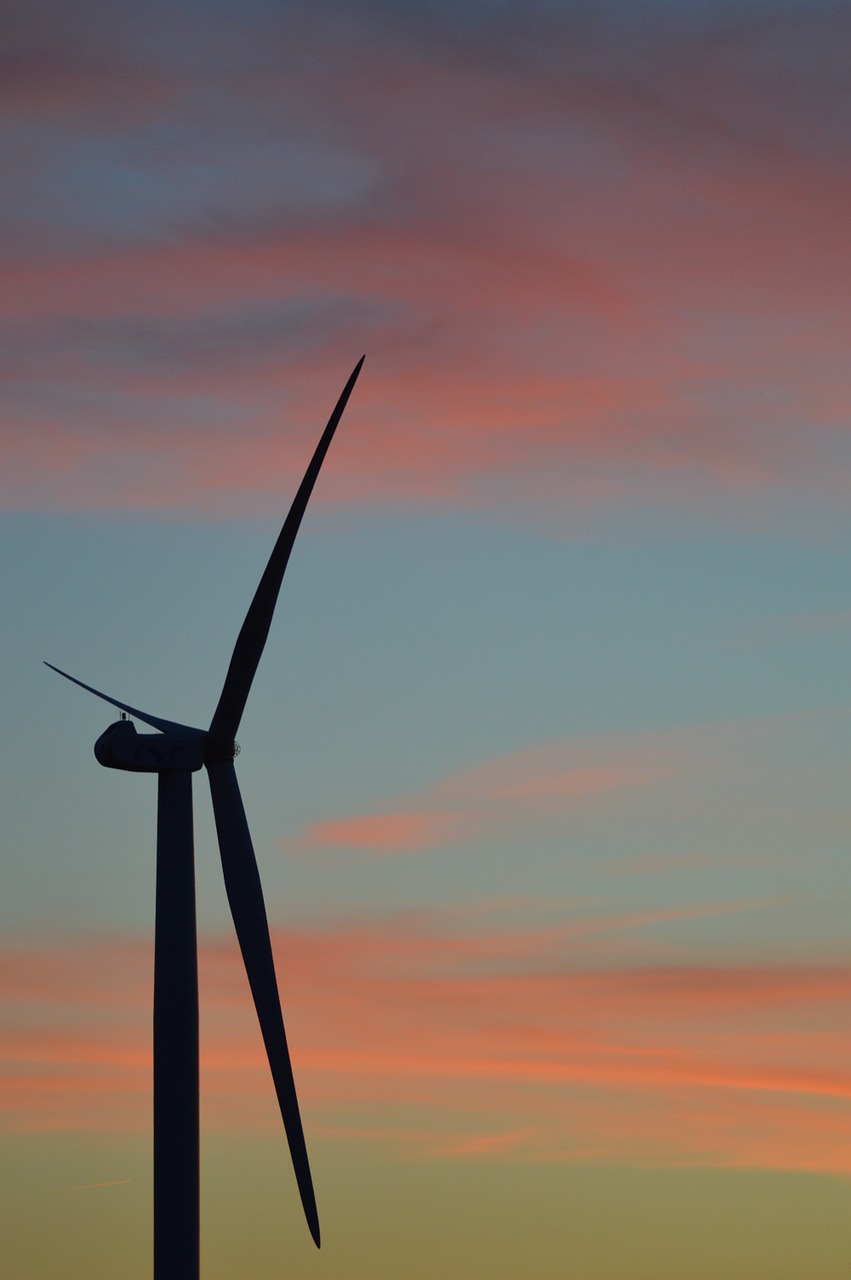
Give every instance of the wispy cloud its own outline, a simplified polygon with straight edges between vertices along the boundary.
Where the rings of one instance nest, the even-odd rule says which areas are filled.
[[[847,1171],[851,1115],[851,1039],[847,1031],[851,976],[847,966],[776,965],[599,967],[582,961],[580,920],[522,930],[493,930],[475,910],[462,931],[456,914],[389,918],[279,934],[274,940],[284,974],[297,1077],[310,1123],[337,1139],[389,1142],[437,1155],[692,1162]],[[4,1073],[0,1102],[9,1122],[26,1127],[140,1127],[149,1123],[149,989],[136,978],[137,945],[116,938],[4,953],[5,1001],[25,990],[30,1030],[8,1017],[3,1042]],[[211,1124],[276,1124],[263,1053],[235,943],[209,938],[201,948],[205,1001],[202,1070],[205,1110]],[[597,927],[611,930],[644,928],[642,913],[598,912]],[[102,1015],[114,1009],[113,984],[124,976],[124,1015],[118,1027]],[[765,904],[741,902],[687,908],[681,913],[762,909]],[[75,1033],[38,1030],[43,1015],[55,1025],[57,1017]]]
[[[461,811],[442,811],[434,809],[408,810],[401,809],[383,813],[367,814],[338,819],[331,819],[311,824],[302,838],[282,845],[285,849],[305,852],[318,849],[337,848],[362,851],[378,856],[402,853],[412,853],[449,843],[477,830],[476,815]]]
[[[386,810],[313,822],[299,838],[281,842],[285,852],[307,852],[332,848],[364,851],[380,857],[396,854],[407,854],[475,838],[519,822],[541,821],[599,796],[644,783],[663,769],[658,741],[655,761],[651,761],[647,741],[625,753],[619,743],[612,748],[613,759],[600,762],[600,745],[567,741],[539,745],[488,760],[477,766],[449,775],[416,795],[403,797]],[[674,768],[673,758],[668,757],[667,770]]]
[[[71,24],[45,19],[37,4],[18,17],[4,59],[6,194],[0,201],[6,255],[0,261],[0,326],[5,384],[2,505],[21,508],[164,507],[218,512],[251,509],[297,467],[298,444],[322,421],[325,398],[365,348],[371,361],[350,418],[353,440],[319,500],[534,509],[562,520],[603,504],[654,502],[704,512],[790,493],[847,503],[850,476],[841,433],[847,413],[848,186],[842,74],[835,52],[847,43],[847,17],[827,2],[741,17],[722,7],[597,15],[535,3],[507,20],[490,5],[457,19],[450,6],[314,5],[309,12],[219,4],[213,24],[198,9],[155,19],[175,35],[152,43],[147,5],[126,13],[90,0]]]
[[[577,819],[616,826],[630,816],[643,847],[605,862],[605,874],[657,874],[662,871],[782,866],[795,846],[789,840],[832,840],[847,833],[848,815],[839,800],[839,771],[830,758],[835,735],[844,735],[848,711],[838,707],[829,713],[678,726],[661,730],[571,736],[538,743],[461,768],[416,791],[390,797],[370,809],[313,820],[299,835],[282,840],[282,851],[295,855],[347,850],[380,858],[414,853],[470,841],[516,839],[520,831],[552,832]],[[657,823],[662,809],[672,818],[688,812],[690,847],[647,849],[647,840],[665,839],[665,826]],[[648,813],[652,798],[656,818]]]

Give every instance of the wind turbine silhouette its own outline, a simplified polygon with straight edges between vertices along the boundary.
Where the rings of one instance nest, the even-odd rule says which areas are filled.
[[[319,1221],[281,1009],[264,901],[254,852],[234,768],[235,737],[268,633],[286,566],[315,481],[364,361],[362,356],[344,388],[307,469],[239,633],[216,710],[206,732],[149,714],[102,693],[49,663],[52,670],[126,713],[100,736],[93,751],[105,767],[158,774],[154,1008],[154,1280],[197,1280],[199,1273],[199,1153],[198,992],[192,794],[192,772],[207,767],[226,891],[267,1053],[307,1223],[317,1247],[320,1243]],[[138,734],[127,714],[159,730],[158,734]]]

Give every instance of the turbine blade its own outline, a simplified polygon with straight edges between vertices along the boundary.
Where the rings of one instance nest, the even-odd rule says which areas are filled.
[[[113,698],[81,681],[48,662],[44,661],[45,665],[68,680],[108,703],[149,725],[165,733],[177,733],[184,736],[204,736],[204,731],[151,715]]]
[[[227,745],[235,739],[253,679],[266,642],[281,584],[291,551],[316,480],[337,426],[363,364],[362,356],[341,394],[308,467],[261,579],[238,636],[220,698],[209,729],[210,736],[220,744]]]
[[[233,763],[224,761],[208,764],[212,799],[227,894],[270,1065],[302,1203],[310,1231],[316,1245],[320,1245],[319,1221],[282,1014],[266,913],[257,865]]]

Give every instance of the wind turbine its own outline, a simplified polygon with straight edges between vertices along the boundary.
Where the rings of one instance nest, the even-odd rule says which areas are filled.
[[[362,356],[344,388],[307,469],[239,633],[216,710],[206,731],[148,714],[103,693],[47,663],[51,669],[122,711],[122,718],[108,727],[95,744],[95,757],[105,767],[158,774],[154,996],[154,1280],[199,1280],[199,1158],[198,993],[192,793],[192,773],[207,768],[227,896],[267,1053],[307,1223],[317,1247],[320,1243],[319,1221],[281,1009],[264,901],[254,852],[234,768],[237,731],[266,640],[286,566],[315,481],[363,363]],[[155,734],[138,734],[127,714],[160,731]]]

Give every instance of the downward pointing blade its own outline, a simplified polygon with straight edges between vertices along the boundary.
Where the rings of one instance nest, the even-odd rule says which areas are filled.
[[[282,1015],[264,901],[254,852],[232,761],[208,764],[213,806],[227,894],[272,1073],[306,1219],[316,1246],[320,1246],[320,1229],[307,1153]]]
[[[363,364],[363,356],[353,371],[338,401],[309,465],[270,558],[245,619],[236,643],[220,698],[209,729],[210,736],[218,743],[226,746],[234,740],[256,670],[267,638],[285,569],[308,502],[332,438]]]
[[[148,714],[109,696],[88,685],[51,664],[45,661],[45,665],[68,680],[117,708],[165,733],[175,733],[184,736],[201,737],[205,731],[196,729],[174,722]]]

